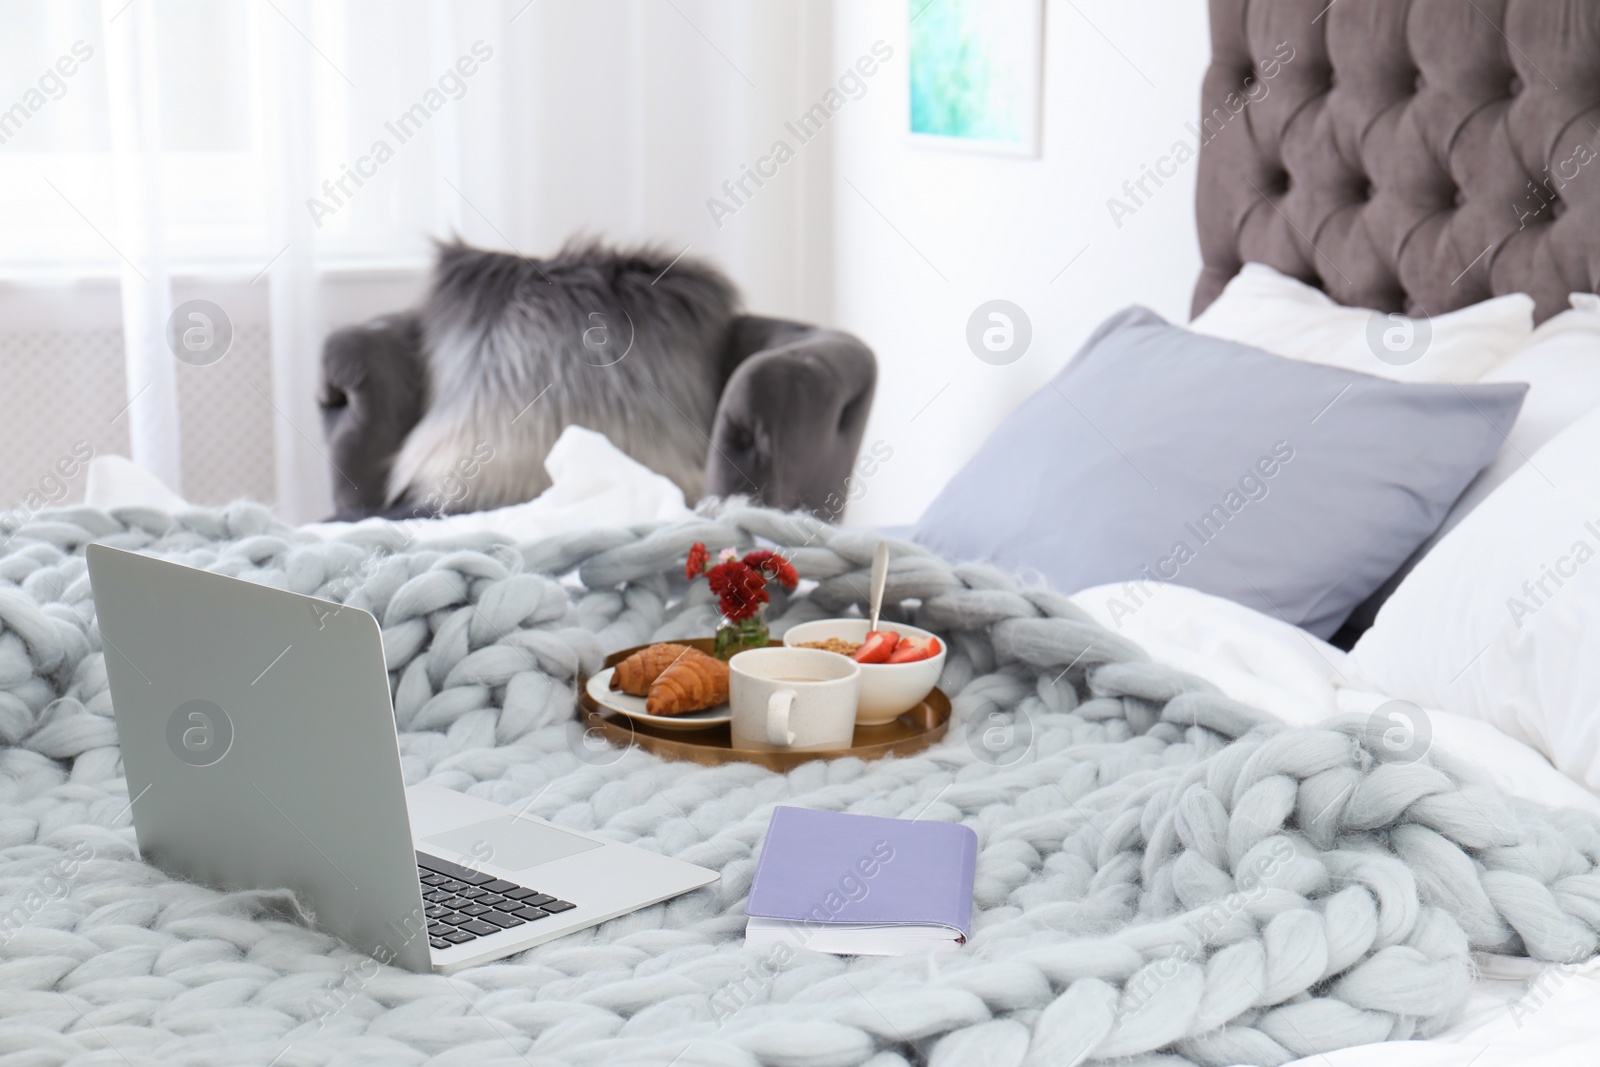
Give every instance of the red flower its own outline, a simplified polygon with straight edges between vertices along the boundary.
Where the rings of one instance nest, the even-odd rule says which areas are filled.
[[[768,603],[770,599],[765,587],[767,578],[761,573],[738,559],[714,566],[706,573],[711,590],[719,597],[719,606],[724,616],[733,621],[741,621],[754,615],[762,604]]]
[[[775,579],[786,589],[792,591],[797,585],[798,575],[791,563],[783,557],[769,550],[757,550],[746,555],[742,561],[745,565],[761,572],[768,580]]]
[[[719,599],[719,607],[725,617],[736,622],[751,618],[762,605],[771,602],[766,586],[769,581],[776,580],[791,591],[798,585],[798,574],[788,560],[769,550],[755,550],[741,559],[734,557],[734,549],[725,549],[721,554],[722,561],[712,567],[705,544],[697,542],[691,547],[684,573],[691,580],[703,572],[712,591]]]

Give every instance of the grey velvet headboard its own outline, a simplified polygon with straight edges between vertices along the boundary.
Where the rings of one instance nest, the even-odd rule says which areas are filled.
[[[1600,282],[1600,0],[1294,0],[1210,0],[1212,60],[1203,84],[1197,210],[1203,270],[1194,295],[1193,312],[1204,309],[1246,261],[1259,261],[1321,288],[1339,303],[1430,316],[1518,290],[1534,296],[1538,321],[1566,309],[1568,292],[1595,290]]]

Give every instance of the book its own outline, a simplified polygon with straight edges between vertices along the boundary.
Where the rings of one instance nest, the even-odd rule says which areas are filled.
[[[917,951],[957,949],[969,935],[977,837],[971,829],[959,824],[867,816],[779,806],[773,812],[747,904],[746,945],[784,945],[843,955],[902,955]]]

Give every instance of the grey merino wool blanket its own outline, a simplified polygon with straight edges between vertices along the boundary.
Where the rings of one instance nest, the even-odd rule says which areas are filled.
[[[590,744],[572,727],[574,681],[617,647],[710,632],[715,612],[703,582],[687,586],[680,570],[690,543],[778,546],[815,585],[771,605],[775,629],[860,605],[874,542],[867,535],[737,506],[678,524],[596,531],[517,545],[493,538],[419,548],[401,527],[323,543],[242,506],[180,515],[59,510],[5,532],[0,567],[0,1059],[21,1064],[496,1064],[1057,1065],[1107,1061],[1277,1064],[1315,1051],[1434,1034],[1462,1008],[1478,950],[1571,962],[1595,953],[1600,922],[1600,824],[1509,799],[1432,757],[1398,762],[1361,721],[1288,730],[1198,680],[1156,664],[1056,594],[898,545],[888,581],[890,613],[947,635],[951,651],[942,681],[957,717],[945,741],[910,759],[811,762],[782,775],[747,764],[708,768]],[[138,861],[82,547],[93,539],[371,610],[384,629],[406,779],[460,789],[566,825],[719,869],[721,880],[699,891],[450,978],[388,968],[289,918],[293,903],[277,892],[221,892],[177,881]],[[938,957],[842,958],[788,946],[745,949],[743,907],[769,815],[776,804],[964,822],[979,836],[972,938],[962,950]]]

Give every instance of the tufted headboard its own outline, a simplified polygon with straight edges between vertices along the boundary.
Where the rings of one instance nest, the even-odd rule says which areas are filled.
[[[1194,314],[1205,308],[1246,261],[1261,261],[1324,290],[1339,303],[1418,315],[1435,315],[1513,291],[1531,294],[1539,321],[1567,308],[1569,291],[1594,291],[1600,283],[1600,0],[1209,0],[1213,56],[1202,87],[1197,213],[1203,268],[1193,299]]]

